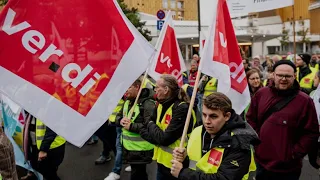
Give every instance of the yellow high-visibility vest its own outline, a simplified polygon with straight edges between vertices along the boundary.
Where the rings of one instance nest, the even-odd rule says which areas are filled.
[[[36,121],[36,140],[37,148],[40,150],[41,145],[44,138],[46,132],[46,128],[45,124],[38,119]],[[66,140],[62,137],[58,135],[56,137],[50,146],[50,149],[53,149],[59,147],[64,144],[65,144]]]
[[[315,72],[311,72],[311,73],[302,78],[299,83],[300,85],[300,87],[308,89],[310,89],[314,86],[313,85],[314,78],[316,74]],[[297,68],[297,79],[299,82],[299,68]]]
[[[217,147],[212,149],[203,156],[202,155],[202,144],[201,146],[202,140],[202,130],[203,126],[198,126],[200,127],[195,128],[193,132],[191,134],[187,149],[187,153],[190,160],[189,164],[189,168],[194,170],[201,171],[207,174],[213,174],[217,173],[223,159],[224,152],[224,148],[217,148]],[[249,168],[249,172],[241,179],[246,180],[249,178],[249,173],[255,171],[256,171],[256,167],[255,163],[252,148],[251,150],[251,162]],[[233,134],[231,131],[231,135],[233,136]]]
[[[144,82],[144,84],[142,84],[142,88],[145,88],[152,89],[156,86],[155,85],[150,79],[146,78]]]
[[[309,65],[310,70],[314,73],[316,74],[319,70],[319,64],[316,64],[315,67],[311,67],[313,66]]]
[[[112,113],[109,117],[109,121],[114,123],[116,119],[117,114],[120,112],[124,104],[124,100],[122,99],[121,98],[117,105],[115,109],[114,109]]]
[[[158,161],[156,162],[163,165],[168,168],[171,168],[172,166],[171,161],[173,157],[172,154],[175,147],[179,147],[180,146],[181,138],[180,138],[170,145],[168,146],[155,146],[153,160],[154,160]],[[157,110],[157,119],[156,123],[160,128],[161,130],[165,131],[168,126],[169,125],[172,118],[172,111],[174,104],[171,105],[170,108],[168,108],[161,121],[160,122],[160,118],[162,111],[162,106],[163,105],[159,104]],[[193,126],[195,125],[196,121],[196,117],[194,111],[192,112],[193,122]],[[187,141],[186,139],[184,146],[185,148],[187,145]]]
[[[267,83],[268,79],[265,79],[263,82],[263,86],[267,86]]]
[[[215,92],[217,92],[217,79],[215,78],[211,78],[207,83],[204,89],[204,97],[206,97]]]
[[[123,128],[122,129],[122,142],[123,146],[126,150],[133,151],[148,151],[153,149],[154,147],[154,145],[141,138],[140,134],[132,132],[129,131]],[[140,110],[138,105],[136,105],[134,109],[134,115],[131,119],[131,123],[134,123],[136,119],[140,113]],[[124,105],[123,110],[123,116],[126,117],[128,116],[129,110],[129,106],[130,102],[131,101],[127,100]]]

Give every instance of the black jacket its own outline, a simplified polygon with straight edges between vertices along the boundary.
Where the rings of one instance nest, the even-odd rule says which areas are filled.
[[[217,173],[213,174],[206,174],[202,172],[192,170],[188,168],[183,168],[180,172],[179,179],[188,180],[241,180],[244,175],[248,173],[251,160],[250,144],[257,144],[259,140],[257,135],[250,125],[243,121],[241,117],[234,112],[233,111],[231,118],[227,123],[216,136],[212,139],[206,131],[204,127],[203,128],[201,137],[199,137],[199,141],[204,142],[202,145],[202,156],[203,156],[214,147],[220,147],[225,149],[224,152],[222,161]],[[231,162],[237,162],[237,165],[232,164]],[[233,132],[235,136],[231,136],[231,132]],[[204,141],[202,140],[204,135]]]
[[[150,90],[151,89],[143,88],[140,97],[138,101],[138,105],[140,110],[140,114],[139,114],[134,122],[135,123],[131,123],[129,131],[135,133],[139,133],[141,128],[150,121],[150,119],[155,108],[155,103],[153,100],[154,91]],[[153,150],[145,151],[132,151],[126,150],[123,146],[123,158],[124,164],[147,164],[152,162]],[[120,122],[123,117],[123,110],[121,110],[117,116],[116,120],[116,124],[120,126]],[[129,105],[129,110],[130,110],[134,102],[134,100],[132,100]]]
[[[165,131],[161,130],[156,124],[157,114],[157,109],[155,109],[154,113],[150,121],[147,126],[143,127],[140,132],[142,138],[153,144],[161,146],[168,146],[178,140],[182,135],[188,111],[189,105],[188,103],[184,103],[180,104],[182,101],[178,99],[178,94],[176,94],[171,98],[161,103],[163,107],[160,119],[161,121],[165,113],[169,107],[174,104],[172,111],[172,118],[169,125]],[[170,173],[170,169],[158,163],[158,170],[168,177],[173,177]],[[193,120],[191,117],[188,133],[191,133],[193,126]],[[186,160],[183,164],[189,164]]]

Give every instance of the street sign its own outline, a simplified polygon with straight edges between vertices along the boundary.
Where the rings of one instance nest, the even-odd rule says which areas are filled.
[[[164,21],[162,20],[157,20],[157,30],[160,31],[161,31],[162,27],[163,27]]]
[[[163,10],[159,10],[157,13],[158,20],[159,18],[161,20],[165,18],[165,12]]]

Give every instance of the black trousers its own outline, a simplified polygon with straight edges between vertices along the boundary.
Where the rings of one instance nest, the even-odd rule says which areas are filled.
[[[146,164],[130,164],[132,172],[131,170],[131,176],[130,180],[148,180],[148,176],[146,170]]]
[[[49,150],[47,154],[47,157],[41,161],[38,161],[38,155],[39,151],[36,146],[32,146],[32,151],[30,159],[31,164],[33,168],[43,175],[43,177],[47,180],[60,180],[60,179],[57,174],[58,169],[59,165],[63,162],[65,151],[65,144],[61,146],[54,149]]]
[[[110,151],[113,151],[115,155],[116,153],[116,138],[117,136],[116,131],[116,127],[114,126],[109,125],[107,120],[98,130],[97,130],[95,134],[103,143],[103,150],[102,155],[107,156],[111,155],[110,154]]]
[[[301,171],[297,172],[283,173],[272,172],[268,171],[265,169],[260,165],[256,163],[257,168],[256,175],[256,180],[299,180],[300,174],[301,176]]]

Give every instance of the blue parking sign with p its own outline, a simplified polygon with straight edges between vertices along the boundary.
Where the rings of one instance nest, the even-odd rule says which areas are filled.
[[[163,20],[157,20],[157,30],[161,31],[160,30],[162,29],[164,22]]]

